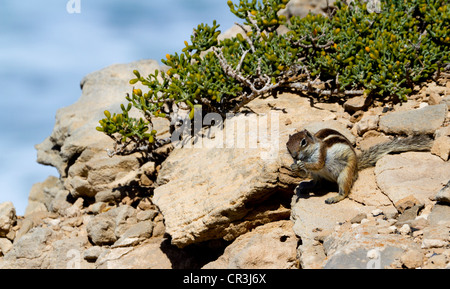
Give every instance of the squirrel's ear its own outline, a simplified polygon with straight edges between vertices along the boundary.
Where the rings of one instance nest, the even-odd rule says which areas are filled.
[[[308,130],[304,129],[305,134],[309,137],[312,137],[312,135]]]

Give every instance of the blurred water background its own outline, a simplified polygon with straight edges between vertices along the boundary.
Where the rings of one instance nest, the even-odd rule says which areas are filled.
[[[0,125],[0,202],[13,201],[18,215],[24,214],[30,189],[34,183],[42,182],[50,175],[58,176],[56,169],[37,164],[34,145],[40,143],[52,133],[57,109],[74,103],[81,94],[79,83],[86,74],[116,63],[125,63],[143,59],[155,59],[159,61],[164,58],[166,53],[180,52],[184,45],[184,40],[189,40],[193,28],[202,23],[212,24],[215,18],[220,25],[220,30],[225,31],[239,20],[230,11],[225,0],[166,0],[162,1],[150,0],[72,0],[70,12],[65,7],[70,0],[17,1],[11,0],[0,0]]]

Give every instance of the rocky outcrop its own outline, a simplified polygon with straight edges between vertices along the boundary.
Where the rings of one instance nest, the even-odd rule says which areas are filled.
[[[107,156],[106,149],[112,149],[113,141],[107,136],[95,130],[99,120],[104,117],[102,111],[107,110],[118,113],[120,109],[120,104],[124,102],[124,97],[131,88],[128,82],[133,76],[133,69],[141,71],[144,75],[161,68],[155,60],[146,60],[123,65],[113,65],[105,69],[89,74],[81,81],[82,95],[78,101],[72,105],[57,111],[55,126],[51,135],[42,143],[36,146],[38,153],[38,163],[54,166],[58,170],[65,187],[74,199],[81,197],[93,198],[100,192],[112,190],[111,183],[119,180],[131,171],[138,169],[141,164],[138,156],[119,156],[113,159]],[[154,123],[161,136],[168,132],[168,123],[161,118]],[[139,113],[132,110],[135,115]]]
[[[306,124],[308,119],[318,121],[332,114],[308,106],[307,100],[291,94],[284,94],[275,99],[258,100],[251,104],[251,109],[262,115],[271,113],[271,107],[286,107],[287,102],[292,105],[288,115],[297,122],[286,125],[287,117],[273,112],[271,120],[262,118],[258,121],[267,121],[269,147],[264,146],[262,140],[256,139],[256,148],[229,148],[175,149],[163,164],[157,179],[158,186],[155,190],[153,200],[164,216],[167,233],[171,235],[173,244],[182,247],[193,243],[220,238],[231,240],[259,225],[289,217],[289,201],[293,190],[300,179],[288,169],[290,162],[285,146],[289,133],[293,133],[302,124]],[[226,121],[224,131],[229,132],[228,126],[245,126],[250,124],[254,115],[238,115]],[[275,119],[278,124],[282,124],[279,131],[271,131],[270,123]],[[237,144],[237,129],[225,136]],[[273,149],[275,153],[271,156],[264,155]],[[270,138],[275,139],[276,143],[271,142]]]
[[[149,72],[159,66],[153,61],[142,61],[124,65],[115,65],[87,76],[82,82],[82,98],[72,106],[58,111],[54,132],[45,142],[37,146],[39,162],[56,166],[60,173],[60,178],[51,177],[31,188],[26,216],[17,216],[12,203],[0,204],[0,268],[385,268],[446,268],[450,261],[450,203],[449,190],[450,170],[445,143],[448,138],[449,113],[441,103],[444,98],[438,85],[420,92],[404,105],[386,109],[376,107],[350,114],[339,104],[314,103],[307,97],[285,93],[252,101],[243,112],[225,120],[223,132],[205,130],[202,147],[166,149],[170,153],[165,160],[149,161],[138,155],[108,157],[104,149],[112,147],[112,142],[94,129],[106,108],[115,111],[130,87],[128,80],[133,69]],[[337,190],[331,186],[310,194],[300,194],[296,188],[304,179],[290,171],[291,159],[284,146],[290,134],[305,127],[314,132],[326,126],[341,131],[360,149],[389,139],[398,132],[419,132],[413,120],[423,118],[436,130],[419,130],[445,142],[430,152],[411,152],[385,156],[372,168],[361,171],[349,197],[337,204],[327,205],[323,201]],[[160,120],[158,132],[167,134],[167,122]],[[435,105],[428,105],[431,94]],[[223,148],[217,146],[222,136]]]

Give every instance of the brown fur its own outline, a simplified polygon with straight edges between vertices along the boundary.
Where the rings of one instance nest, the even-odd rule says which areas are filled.
[[[431,148],[432,140],[426,136],[414,136],[403,139],[398,139],[377,145],[362,153],[358,158],[349,140],[343,134],[331,129],[323,129],[312,135],[307,129],[290,136],[286,145],[289,152],[296,162],[291,167],[297,171],[304,171],[312,174],[313,180],[312,185],[314,185],[321,179],[326,179],[337,183],[339,187],[339,193],[337,196],[327,199],[326,203],[330,204],[338,202],[344,199],[349,194],[353,184],[356,180],[358,175],[358,170],[375,165],[376,161],[388,153],[416,150],[428,150]]]

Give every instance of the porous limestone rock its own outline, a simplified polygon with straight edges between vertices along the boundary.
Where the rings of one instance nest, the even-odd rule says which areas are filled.
[[[293,223],[289,221],[279,221],[257,227],[256,229],[239,237],[229,246],[225,250],[224,254],[217,260],[207,264],[203,269],[293,269],[298,268],[297,254],[296,250],[298,239],[295,235],[292,229]]]
[[[10,239],[12,239],[9,234],[12,230],[13,226],[15,225],[17,217],[16,216],[16,212],[13,203],[10,202],[0,203],[0,238],[3,237],[10,237]]]
[[[386,133],[403,134],[411,135],[414,134],[433,134],[443,123],[447,114],[447,107],[443,104],[437,105],[427,106],[423,108],[413,110],[401,111],[396,111],[381,117],[379,122],[380,130]]]
[[[436,193],[447,183],[450,178],[450,163],[444,161],[438,157],[425,152],[407,152],[396,155],[388,155],[379,160],[376,165],[375,171],[377,183],[382,192],[387,195],[392,202],[397,208],[401,205],[402,201],[412,196],[420,202],[428,204],[435,198]]]
[[[59,110],[56,115],[56,122],[52,134],[42,143],[36,146],[38,156],[37,161],[42,164],[54,166],[58,171],[66,187],[75,198],[82,197],[94,197],[98,192],[110,189],[110,184],[132,171],[139,168],[138,155],[108,157],[105,149],[113,149],[113,140],[95,129],[100,119],[104,118],[103,111],[108,110],[114,113],[120,113],[120,104],[126,102],[125,97],[133,87],[129,84],[130,79],[134,78],[133,70],[139,70],[143,75],[147,75],[157,69],[162,69],[156,60],[143,60],[126,64],[117,64],[89,74],[81,80],[82,96],[73,104]],[[168,121],[162,118],[158,118],[153,121],[159,136],[167,136],[169,125]],[[136,109],[132,109],[130,113],[137,117],[141,116]],[[136,84],[134,87],[144,89],[143,85]]]

